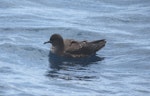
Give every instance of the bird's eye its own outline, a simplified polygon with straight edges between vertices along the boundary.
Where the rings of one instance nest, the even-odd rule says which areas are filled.
[[[50,39],[50,41],[53,41],[53,39]]]

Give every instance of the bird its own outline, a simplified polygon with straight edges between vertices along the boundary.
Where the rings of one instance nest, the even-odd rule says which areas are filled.
[[[52,34],[49,40],[43,43],[45,44],[50,43],[52,44],[51,51],[53,53],[59,56],[66,57],[77,58],[88,57],[94,54],[96,54],[97,50],[98,51],[105,46],[106,42],[106,40],[104,39],[92,41],[88,41],[84,40],[85,41],[79,41],[72,39],[63,39],[63,38],[60,34],[54,33],[56,34]]]

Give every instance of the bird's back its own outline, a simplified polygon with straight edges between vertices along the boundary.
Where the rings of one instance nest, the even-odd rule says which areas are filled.
[[[84,41],[80,41],[68,40],[64,40],[65,48],[64,53],[71,56],[72,57],[84,57],[97,53],[95,52],[101,49],[101,48],[105,46],[106,41],[104,40],[98,40],[90,42]]]

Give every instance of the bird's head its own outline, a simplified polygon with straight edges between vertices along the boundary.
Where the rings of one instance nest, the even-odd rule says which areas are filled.
[[[57,34],[53,34],[50,38],[49,41],[43,43],[45,44],[50,43],[54,46],[61,46],[63,43],[63,37],[62,39],[61,35]]]

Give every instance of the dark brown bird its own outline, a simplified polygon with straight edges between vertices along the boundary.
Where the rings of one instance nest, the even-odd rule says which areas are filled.
[[[69,57],[78,58],[83,57],[87,57],[94,54],[99,50],[105,46],[106,42],[104,39],[100,40],[92,41],[91,42],[85,41],[76,41],[72,39],[63,39],[61,35],[57,34],[53,34],[50,38],[50,40],[46,42],[44,42],[44,44],[49,43],[53,44],[52,45],[51,52],[60,56]]]

